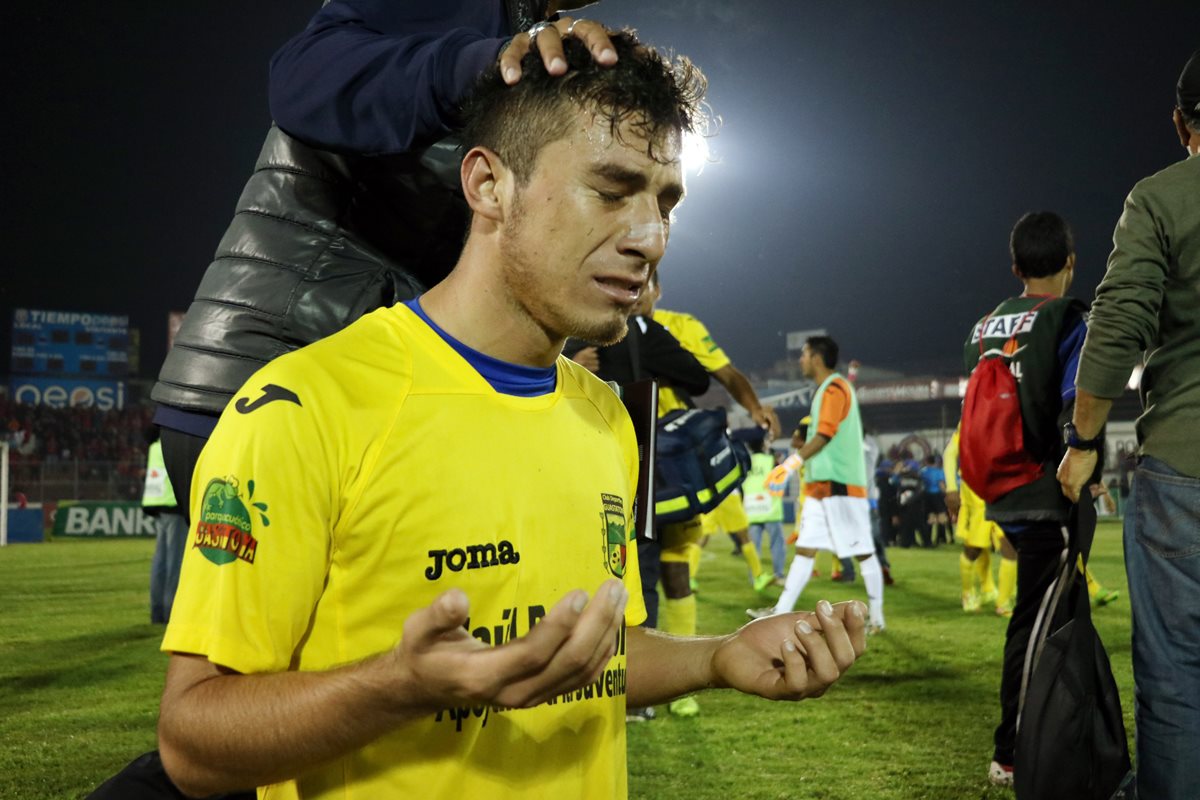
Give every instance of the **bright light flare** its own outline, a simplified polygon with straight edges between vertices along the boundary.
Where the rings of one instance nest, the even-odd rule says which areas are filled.
[[[685,171],[697,174],[701,173],[706,165],[715,161],[711,156],[707,137],[697,132],[686,132],[683,137],[681,157],[682,165]]]

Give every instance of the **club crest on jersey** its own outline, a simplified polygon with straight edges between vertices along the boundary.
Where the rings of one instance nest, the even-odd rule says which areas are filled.
[[[193,544],[207,560],[218,565],[225,565],[239,559],[250,564],[254,564],[258,543],[253,534],[253,516],[256,512],[263,527],[270,526],[267,503],[253,501],[255,485],[253,479],[247,482],[247,491],[243,497],[238,479],[231,477],[211,479],[205,489]]]
[[[605,562],[606,566],[610,573],[619,578],[624,578],[627,559],[627,551],[626,518],[623,498],[616,495],[601,493],[602,510],[601,515]]]

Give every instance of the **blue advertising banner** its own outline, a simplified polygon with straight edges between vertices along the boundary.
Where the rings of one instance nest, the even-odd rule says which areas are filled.
[[[103,381],[47,377],[26,377],[13,375],[10,379],[9,396],[15,403],[31,405],[42,405],[54,408],[80,407],[104,410],[119,410],[124,408],[127,395],[126,384],[122,381]]]
[[[129,373],[130,333],[128,316],[79,312],[65,312],[17,308],[13,312],[11,372],[17,374],[85,377],[126,377]]]

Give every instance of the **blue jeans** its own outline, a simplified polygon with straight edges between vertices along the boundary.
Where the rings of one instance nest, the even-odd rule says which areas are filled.
[[[155,517],[157,533],[155,550],[152,559],[150,585],[151,623],[162,624],[168,622],[179,580],[188,528],[183,516],[178,513],[162,512]]]
[[[785,545],[781,522],[775,522],[751,523],[749,530],[749,535],[756,552],[761,553],[761,547],[764,530],[768,535],[773,571],[775,578],[782,578],[786,575],[785,560]]]
[[[1132,613],[1132,649],[1134,674],[1138,796],[1157,800],[1194,799],[1200,785],[1200,480],[1181,475],[1163,462],[1144,456],[1136,469],[1124,523],[1124,547]]]

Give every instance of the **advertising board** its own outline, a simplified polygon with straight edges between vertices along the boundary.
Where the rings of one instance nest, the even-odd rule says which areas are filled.
[[[155,536],[156,532],[155,520],[150,516],[145,514],[139,502],[101,502],[64,500],[59,502],[54,516],[53,535],[75,537]]]
[[[9,397],[13,403],[45,406],[53,408],[83,407],[104,410],[119,410],[124,408],[127,396],[126,382],[120,381],[106,381],[50,377],[27,377],[15,375],[10,378]]]

